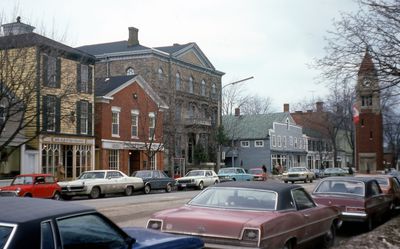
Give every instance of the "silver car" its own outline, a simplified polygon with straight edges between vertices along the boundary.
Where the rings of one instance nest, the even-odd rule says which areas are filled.
[[[315,179],[315,174],[307,168],[305,167],[291,167],[293,168],[289,168],[288,171],[283,173],[282,175],[282,179],[285,183],[289,182],[289,181],[293,183],[296,181],[304,181],[304,183],[311,182]]]
[[[61,182],[57,183],[61,186],[62,191],[61,194],[64,199],[70,199],[74,196],[87,196],[93,199],[100,197],[102,197],[106,194],[117,193],[123,193],[128,196],[132,195],[133,191],[141,189],[145,186],[142,179],[137,177],[130,177],[126,175],[122,172],[117,170],[94,170],[92,171],[87,171],[82,173],[77,180],[71,181]]]
[[[219,178],[217,174],[212,170],[190,170],[184,177],[178,178],[176,180],[176,185],[178,190],[181,190],[185,188],[196,188],[200,190],[201,190],[205,187],[218,183],[219,183]]]

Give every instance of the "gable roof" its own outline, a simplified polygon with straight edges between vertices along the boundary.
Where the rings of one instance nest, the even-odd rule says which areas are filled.
[[[294,121],[288,112],[282,112],[280,113],[261,114],[253,115],[244,115],[238,116],[230,115],[222,117],[222,123],[224,127],[225,131],[230,138],[241,139],[260,139],[267,138],[270,129],[273,129],[273,123],[285,123],[288,119],[290,124],[294,124]]]
[[[97,99],[109,99],[113,97],[113,95],[120,91],[129,85],[137,83],[151,98],[161,109],[168,109],[168,106],[158,95],[144,79],[139,75],[130,75],[128,76],[117,76],[113,77],[101,78],[96,79],[95,86],[95,95]]]

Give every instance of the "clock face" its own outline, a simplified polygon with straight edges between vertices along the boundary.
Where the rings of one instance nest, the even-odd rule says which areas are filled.
[[[369,80],[365,80],[363,83],[363,86],[368,87],[372,84],[371,83]]]

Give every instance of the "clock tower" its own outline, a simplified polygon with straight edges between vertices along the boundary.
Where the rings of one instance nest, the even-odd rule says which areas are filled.
[[[380,97],[379,83],[376,69],[369,53],[367,50],[359,68],[356,90],[356,105],[359,110],[359,121],[356,125],[356,169],[362,173],[368,173],[383,169],[383,130]]]

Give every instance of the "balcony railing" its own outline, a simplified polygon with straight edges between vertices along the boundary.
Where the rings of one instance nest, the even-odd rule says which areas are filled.
[[[186,118],[184,121],[185,126],[211,126],[211,118],[203,118],[197,117],[194,117],[190,118]]]

